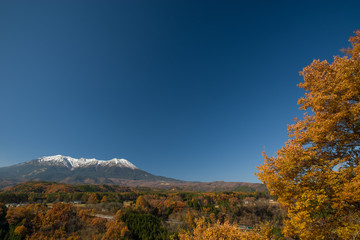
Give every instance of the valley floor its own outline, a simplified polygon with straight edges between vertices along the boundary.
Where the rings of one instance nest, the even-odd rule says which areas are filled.
[[[266,192],[170,192],[156,189],[148,190],[102,185],[74,185],[40,182],[24,183],[0,192],[1,211],[0,218],[0,239],[101,239],[202,239],[201,234],[218,236],[225,235],[230,239],[247,239],[250,235],[256,238],[265,232],[273,235],[273,240],[280,236],[279,234],[284,213],[275,200],[271,199]]]

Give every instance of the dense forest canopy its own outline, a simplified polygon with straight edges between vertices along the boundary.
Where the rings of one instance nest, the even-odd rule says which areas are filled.
[[[197,239],[210,233],[216,236],[228,235],[228,239],[249,239],[249,235],[258,238],[264,231],[273,236],[278,236],[284,214],[278,203],[270,198],[269,192],[255,191],[245,187],[244,191],[198,192],[169,191],[161,189],[137,188],[131,188],[112,185],[74,185],[50,182],[28,182],[7,188],[0,192],[0,239],[12,240],[31,239],[94,239],[102,240],[119,239]],[[268,222],[267,226],[262,222]]]

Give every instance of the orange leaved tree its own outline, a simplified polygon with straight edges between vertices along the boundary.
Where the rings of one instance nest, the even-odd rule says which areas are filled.
[[[344,50],[346,56],[340,57],[335,57],[333,62],[315,60],[300,73],[304,77],[304,81],[298,86],[306,90],[305,96],[299,100],[300,107],[305,113],[302,120],[295,120],[294,124],[288,127],[289,139],[283,148],[278,151],[276,157],[269,157],[264,154],[265,163],[259,166],[257,175],[265,183],[272,194],[278,196],[278,201],[287,208],[288,214],[283,232],[288,237],[304,239],[360,239],[360,117],[360,31],[358,30],[354,36],[350,38],[351,48]]]

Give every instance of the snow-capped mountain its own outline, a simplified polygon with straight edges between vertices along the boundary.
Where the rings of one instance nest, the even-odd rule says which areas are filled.
[[[140,169],[127,160],[114,158],[110,160],[103,160],[80,158],[78,159],[67,156],[59,155],[53,156],[46,156],[11,166],[0,168],[0,188],[17,184],[22,182],[31,181],[45,181],[60,182],[76,184],[115,184],[124,186],[139,187],[150,187],[171,189],[175,188],[188,190],[203,191],[215,190],[220,191],[232,191],[242,186],[264,190],[266,189],[265,185],[260,184],[215,182],[210,183],[190,182],[186,182],[170,178],[154,175]]]
[[[57,155],[53,156],[47,156],[37,159],[38,163],[44,165],[63,166],[71,169],[85,167],[96,166],[117,167],[134,169],[138,168],[126,159],[122,159],[114,158],[110,160],[106,160],[88,159],[82,158],[78,159],[67,156]]]
[[[47,156],[11,166],[0,168],[0,179],[15,180],[18,182],[33,180],[40,181],[49,181],[73,183],[119,183],[120,180],[134,180],[157,181],[179,181],[174,179],[154,175],[138,168],[133,164],[127,160],[123,159],[114,158],[110,160],[103,160],[80,158],[78,159],[67,156],[59,155]]]

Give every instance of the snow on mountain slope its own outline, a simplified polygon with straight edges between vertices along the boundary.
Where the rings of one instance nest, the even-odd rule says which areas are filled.
[[[84,167],[97,166],[118,167],[124,168],[137,169],[137,167],[130,162],[125,159],[119,159],[115,158],[110,160],[106,160],[88,159],[82,158],[78,159],[67,156],[57,155],[53,156],[47,156],[37,159],[38,164],[46,165],[63,166],[71,169]]]

